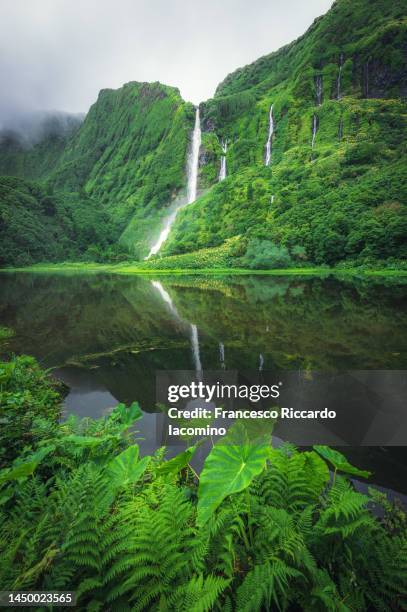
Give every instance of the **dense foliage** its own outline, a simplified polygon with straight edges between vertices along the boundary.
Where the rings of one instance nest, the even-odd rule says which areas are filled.
[[[339,0],[325,16],[315,21],[306,34],[292,44],[229,75],[219,87],[214,98],[201,105],[204,129],[203,152],[205,163],[201,169],[201,182],[204,187],[217,181],[221,153],[220,141],[227,140],[227,179],[207,192],[197,203],[181,212],[165,248],[167,254],[181,253],[209,246],[217,246],[232,236],[241,235],[248,254],[245,261],[263,260],[264,240],[269,240],[276,254],[287,248],[294,262],[298,251],[305,262],[333,265],[346,260],[360,265],[386,261],[396,266],[406,257],[405,242],[407,231],[405,168],[406,162],[405,96],[407,89],[404,59],[406,40],[406,15],[404,2],[375,2]],[[274,130],[270,168],[265,166],[265,148],[269,127],[269,112],[272,104]],[[264,267],[279,267],[280,257],[265,259]],[[313,141],[314,116],[316,130]]]
[[[302,38],[228,76],[219,86],[213,98],[201,104],[202,140],[199,175],[199,197],[196,203],[181,210],[160,255],[178,255],[221,246],[227,239],[240,237],[241,243],[232,266],[281,268],[281,252],[289,265],[385,265],[397,268],[406,257],[407,216],[406,211],[406,107],[407,81],[405,61],[407,15],[404,0],[337,0],[327,14],[316,20]],[[67,137],[48,136],[31,148],[17,146],[7,138],[0,142],[0,173],[27,179],[42,179],[45,190],[64,210],[62,218],[17,194],[1,193],[0,229],[5,243],[0,263],[16,264],[59,259],[90,259],[97,261],[145,258],[173,207],[185,203],[187,157],[194,118],[193,106],[183,101],[177,89],[155,83],[129,83],[117,90],[102,90],[80,128]],[[271,105],[274,125],[270,166],[264,166]],[[227,141],[227,179],[218,185],[222,141]],[[43,246],[44,231],[51,235],[51,247]],[[31,193],[37,186],[24,184]]]
[[[189,135],[194,118],[193,106],[183,102],[177,89],[154,83],[129,83],[117,90],[102,90],[97,101],[91,108],[79,130],[75,130],[50,160],[55,140],[47,138],[32,146],[17,147],[4,140],[0,144],[0,174],[42,180],[40,185],[14,179],[1,178],[0,204],[0,230],[3,240],[0,264],[28,264],[36,261],[75,260],[112,261],[123,258],[123,254],[145,255],[153,235],[159,231],[162,217],[166,215],[166,207],[184,195],[186,158],[189,144]],[[27,199],[26,194],[32,195],[37,201]],[[47,197],[47,206],[41,205]]]
[[[105,210],[99,208],[93,200],[84,194],[69,193],[62,195],[40,184],[13,177],[0,177],[0,265],[28,265],[35,261],[54,261],[83,259],[88,261],[119,260],[125,257],[123,250],[114,239],[114,226]]]
[[[38,413],[31,423],[30,437],[15,448],[16,432],[9,421],[3,429],[2,461],[8,465],[0,472],[0,581],[4,589],[77,590],[79,610],[172,610],[179,611],[236,610],[240,611],[277,610],[382,610],[405,609],[403,600],[406,590],[406,515],[372,489],[367,496],[356,491],[350,476],[363,478],[366,474],[349,464],[342,454],[323,446],[303,453],[288,445],[274,450],[267,435],[253,438],[241,424],[234,425],[225,444],[213,446],[199,476],[190,465],[195,446],[166,462],[164,449],[159,449],[154,456],[141,458],[130,427],[141,415],[138,405],[116,407],[109,416],[99,420],[70,418],[61,424],[44,411],[44,386],[48,385],[53,398],[53,385],[46,381],[31,359],[18,358],[13,365],[2,363],[1,393],[15,393],[15,370],[19,369],[19,382],[24,384],[24,376],[38,404]],[[380,518],[371,511],[376,506],[381,508]],[[37,392],[32,381],[38,376]]]

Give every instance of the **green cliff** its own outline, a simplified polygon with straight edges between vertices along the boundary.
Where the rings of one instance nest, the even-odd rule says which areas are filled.
[[[0,178],[2,221],[0,225],[0,236],[2,244],[0,263],[20,265],[37,261],[83,258],[90,260],[122,259],[128,256],[146,256],[152,235],[159,230],[162,216],[177,197],[181,197],[185,186],[185,168],[191,128],[194,120],[194,108],[183,101],[177,89],[154,83],[129,83],[117,90],[101,90],[97,101],[91,108],[80,128],[71,133],[57,152],[48,137],[31,146],[17,144],[4,136],[0,146],[0,174],[23,178],[22,182],[9,178]],[[63,248],[53,244],[54,233],[47,233],[50,227],[54,228],[58,244],[63,236]],[[53,206],[42,206],[41,202],[46,196]],[[41,183],[28,183],[26,179],[39,179]],[[47,234],[50,244],[44,244]]]
[[[256,268],[284,267],[313,264],[324,265],[399,265],[407,254],[406,184],[404,178],[406,159],[406,111],[407,77],[405,66],[407,44],[405,3],[401,0],[337,0],[327,14],[315,20],[307,32],[296,41],[229,75],[218,87],[213,99],[200,104],[202,135],[199,166],[199,200],[180,211],[158,258],[217,247],[234,238],[233,265]],[[2,196],[1,240],[8,243],[11,223],[15,235],[19,221],[10,221],[18,207],[42,226],[54,224],[61,236],[69,236],[70,249],[63,251],[63,259],[75,257],[95,260],[144,259],[170,211],[185,200],[186,166],[194,119],[194,106],[183,101],[177,89],[154,83],[131,83],[117,90],[102,90],[79,129],[57,142],[45,139],[27,151],[0,141],[0,174],[41,181],[41,188],[59,204],[52,214],[31,206],[25,196],[15,208]],[[61,251],[41,248],[24,252],[23,261],[59,260]],[[96,231],[85,245],[76,207]],[[227,141],[226,179],[218,182],[222,149]],[[3,246],[1,263],[12,264],[19,261],[14,245],[9,254]],[[270,159],[266,165],[271,106],[274,131],[269,142]],[[65,202],[70,223],[58,211]],[[14,200],[29,187],[13,191]]]
[[[214,185],[204,197],[180,213],[164,252],[174,254],[222,244],[225,239],[238,235],[242,237],[242,261],[254,267],[267,267],[275,257],[286,265],[290,260],[332,265],[344,260],[365,263],[392,258],[396,260],[406,256],[405,238],[407,234],[406,187],[403,179],[406,160],[406,106],[407,80],[405,61],[407,41],[405,7],[403,2],[339,0],[325,16],[316,20],[304,36],[280,50],[230,75],[219,85],[215,97],[201,105],[204,129],[201,174],[201,186]],[[221,142],[227,140],[227,179],[217,185],[220,164]],[[271,104],[274,127],[269,168],[265,162]]]

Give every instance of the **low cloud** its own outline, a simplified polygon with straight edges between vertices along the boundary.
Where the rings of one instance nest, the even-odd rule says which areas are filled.
[[[185,99],[197,103],[212,96],[218,83],[231,71],[275,50],[303,33],[315,17],[329,10],[332,0],[250,0],[170,0],[55,0],[2,0],[0,27],[0,125],[7,126],[16,122],[16,117],[29,111],[59,109],[72,112],[86,112],[97,96],[99,90],[106,87],[116,88],[131,80],[158,81],[178,87]]]

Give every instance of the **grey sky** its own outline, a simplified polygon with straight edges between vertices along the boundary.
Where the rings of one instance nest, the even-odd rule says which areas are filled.
[[[87,111],[101,88],[115,88],[131,80],[158,81],[179,87],[184,98],[196,103],[212,96],[217,84],[230,72],[278,48],[302,34],[316,17],[326,12],[332,4],[331,0],[0,0],[0,123],[20,110],[55,109],[73,112]]]

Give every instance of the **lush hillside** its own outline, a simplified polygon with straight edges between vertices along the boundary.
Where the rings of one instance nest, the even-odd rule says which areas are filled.
[[[46,261],[77,260],[81,258],[92,260],[98,259],[104,253],[111,258],[118,257],[121,249],[112,241],[111,223],[106,213],[99,209],[92,199],[73,193],[63,195],[56,193],[40,184],[13,177],[0,177],[0,265],[27,265],[37,261]]]
[[[184,103],[177,89],[154,83],[139,83],[131,82],[116,90],[101,90],[97,101],[91,108],[81,128],[70,142],[52,179],[55,189],[66,191],[82,190],[108,212],[114,221],[117,235],[132,254],[143,256],[147,254],[149,241],[155,229],[159,227],[162,213],[176,198],[181,196],[185,183],[185,169],[190,133],[194,118],[193,106]]]
[[[327,14],[315,21],[301,39],[231,74],[219,85],[214,98],[201,104],[202,142],[199,159],[199,200],[181,211],[159,256],[184,254],[224,245],[225,241],[234,238],[231,265],[258,268],[287,267],[293,265],[399,265],[407,254],[406,183],[403,176],[406,162],[406,114],[407,74],[405,69],[407,13],[404,0],[337,0]],[[44,189],[77,220],[86,216],[86,227],[95,226],[83,245],[82,221],[65,222],[59,215],[46,214],[46,222],[71,245],[62,251],[64,259],[77,256],[98,261],[121,258],[143,259],[173,208],[185,201],[186,163],[194,120],[194,106],[183,101],[177,89],[155,83],[129,83],[117,90],[102,90],[81,126],[62,137],[50,132],[30,147],[5,134],[0,142],[0,173],[41,181]],[[2,199],[3,217],[2,236],[17,245],[21,209],[39,226],[44,227],[39,207],[31,206],[26,199],[13,209],[9,195]],[[41,244],[24,251],[23,261],[55,259],[60,253]],[[227,141],[226,180],[218,182],[223,143]],[[270,140],[270,163],[266,164],[266,143],[269,134],[271,105],[274,131]],[[14,245],[4,263],[21,262]],[[25,184],[24,188],[34,193],[38,186]],[[34,232],[31,239],[35,242],[42,232]]]
[[[180,214],[164,251],[169,254],[181,253],[209,246],[216,246],[234,235],[242,235],[242,249],[249,247],[247,261],[256,267],[271,263],[274,254],[296,260],[333,264],[347,258],[362,263],[383,259],[402,259],[407,253],[403,244],[407,231],[405,182],[403,176],[406,160],[406,106],[403,97],[407,92],[405,60],[407,42],[405,6],[403,2],[338,0],[324,17],[317,19],[305,35],[290,45],[228,76],[219,86],[214,98],[201,105],[204,129],[201,174],[201,184],[206,187],[218,181],[222,141],[228,140],[227,179],[214,187],[195,204]],[[273,104],[274,131],[271,146],[271,165],[265,168],[265,148],[269,127],[269,113]]]
[[[82,115],[73,115],[65,113],[36,113],[24,115],[9,126],[0,130],[0,175],[16,176],[30,180],[45,179],[57,165],[64,151],[68,141],[80,127],[83,119]]]
[[[31,179],[42,179],[42,189],[53,197],[70,219],[68,223],[58,214],[50,213],[26,198],[27,193],[38,194],[38,185],[3,180],[2,207],[5,215],[1,230],[5,240],[3,247],[3,264],[72,258],[82,254],[97,260],[116,258],[119,252],[142,256],[146,255],[151,236],[158,232],[167,207],[183,195],[185,180],[185,168],[190,132],[194,119],[194,108],[183,101],[177,89],[164,86],[158,83],[129,83],[117,90],[102,90],[80,128],[70,133],[68,138],[47,133],[33,145],[19,142],[17,135],[4,135],[0,148],[0,173]],[[63,235],[63,247],[43,243],[49,227],[58,237],[58,245]],[[30,221],[31,235],[27,236],[25,215]],[[25,252],[17,257],[19,249],[14,247],[18,242]],[[115,248],[109,248],[109,244],[116,244]]]

